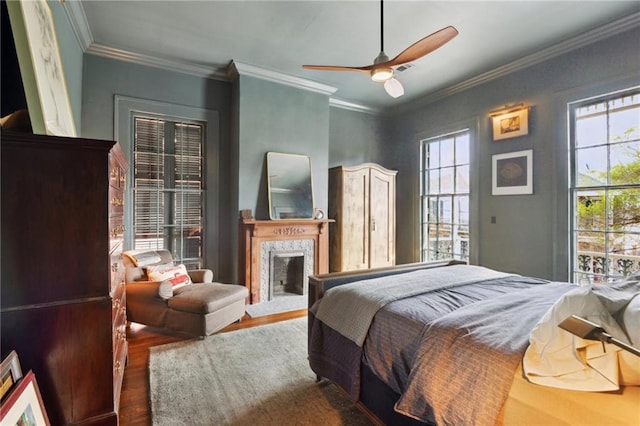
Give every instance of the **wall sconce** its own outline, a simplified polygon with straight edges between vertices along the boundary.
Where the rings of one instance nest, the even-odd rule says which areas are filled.
[[[525,106],[522,102],[521,104],[506,105],[502,108],[497,110],[492,111],[488,114],[492,118],[493,130],[493,141],[522,136],[528,134],[528,118],[529,106]]]

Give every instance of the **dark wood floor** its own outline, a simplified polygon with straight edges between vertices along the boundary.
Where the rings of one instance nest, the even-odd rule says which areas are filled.
[[[132,323],[127,334],[129,347],[128,354],[128,362],[125,370],[120,401],[120,426],[151,426],[151,417],[149,399],[148,365],[149,361],[149,347],[190,339],[191,337]],[[255,318],[245,317],[238,323],[232,324],[219,332],[225,332],[306,316],[307,309]]]

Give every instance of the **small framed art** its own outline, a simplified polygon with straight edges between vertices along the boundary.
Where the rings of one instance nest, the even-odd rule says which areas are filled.
[[[15,386],[19,379],[23,377],[17,353],[15,351],[11,351],[11,353],[3,360],[0,367],[0,400],[4,400]]]
[[[533,175],[533,167],[532,150],[526,150],[522,151],[493,155],[492,158],[492,195],[506,195],[529,194],[533,194],[533,185],[532,181]]]
[[[0,406],[0,424],[5,425],[50,425],[38,386],[33,372],[29,371],[17,384],[14,389]]]
[[[493,130],[493,141],[522,136],[528,134],[528,108],[523,108],[515,111],[510,111],[503,114],[492,116]]]

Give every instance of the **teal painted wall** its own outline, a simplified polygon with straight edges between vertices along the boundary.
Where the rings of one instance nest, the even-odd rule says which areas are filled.
[[[472,260],[487,267],[550,279],[567,280],[568,249],[567,152],[568,148],[566,114],[567,102],[607,93],[640,84],[640,57],[638,53],[639,28],[571,52],[405,113],[388,118],[387,128],[392,144],[385,145],[385,156],[391,163],[389,167],[399,169],[397,206],[398,228],[397,257],[399,264],[419,260],[419,148],[421,139],[470,126],[475,133],[472,157],[472,213],[477,221],[472,224],[471,233],[477,244]],[[534,195],[491,196],[491,155],[533,148]],[[529,135],[493,142],[489,113],[505,105],[523,102],[531,105]],[[491,216],[496,216],[496,224],[491,224]]]
[[[218,152],[218,177],[220,184],[218,188],[218,222],[210,225],[217,228],[210,231],[218,237],[219,241],[209,242],[218,246],[218,259],[205,258],[206,265],[219,265],[214,276],[221,281],[232,282],[234,269],[232,262],[233,253],[226,242],[232,240],[234,230],[237,226],[237,213],[230,208],[233,193],[230,184],[232,173],[232,165],[230,161],[232,147],[230,142],[231,126],[230,106],[231,102],[231,84],[206,78],[193,76],[86,54],[84,59],[82,120],[84,137],[113,140],[117,138],[114,132],[114,99],[117,95],[217,111],[219,120],[218,150],[209,149],[208,152]],[[213,247],[208,248],[206,256],[212,256]],[[208,191],[208,200],[212,202],[213,192]]]
[[[381,157],[381,150],[385,143],[382,134],[380,116],[336,107],[331,107],[329,125],[330,142],[329,149],[329,167],[344,165],[355,165],[367,162],[378,162],[383,166],[387,167],[385,159]]]
[[[257,219],[269,219],[266,177],[266,153],[270,151],[306,155],[311,158],[315,207],[327,210],[327,185],[329,154],[329,100],[327,95],[299,89],[247,76],[240,76],[239,85],[238,120],[239,128],[238,139],[239,167],[238,171],[239,189],[238,211],[244,209],[251,209]]]
[[[232,155],[230,162],[234,165],[233,176],[230,185],[233,189],[232,213],[234,220],[231,224],[234,234],[229,243],[233,254],[233,263],[237,271],[238,259],[238,249],[237,226],[240,210],[250,210],[256,219],[269,219],[267,190],[266,153],[272,151],[310,156],[313,180],[314,204],[316,208],[327,210],[329,133],[329,100],[327,95],[299,89],[249,76],[240,75],[233,83],[232,111]],[[234,279],[237,283],[237,274]]]

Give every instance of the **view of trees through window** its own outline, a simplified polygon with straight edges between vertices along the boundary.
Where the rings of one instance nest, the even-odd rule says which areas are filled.
[[[469,219],[470,133],[468,129],[457,132],[422,141],[422,187],[421,192],[422,220],[421,224],[422,238],[421,255],[422,261],[429,261],[443,259],[469,260]]]
[[[573,205],[572,236],[572,275],[574,282],[585,284],[596,282],[606,282],[640,270],[640,89],[574,105],[570,109],[571,116],[572,154],[571,158],[573,172],[571,190]]]

